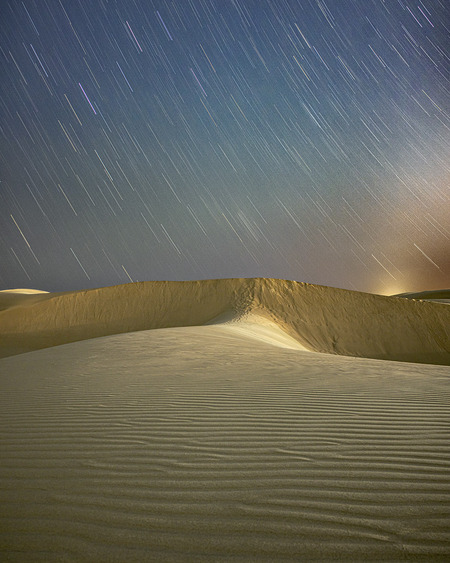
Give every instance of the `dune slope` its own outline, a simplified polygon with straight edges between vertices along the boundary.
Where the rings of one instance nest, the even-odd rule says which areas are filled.
[[[266,323],[262,334],[254,317],[248,321],[206,326],[144,331],[93,339],[2,359],[0,365],[0,560],[5,561],[230,562],[251,563],[331,561],[448,561],[450,550],[449,520],[450,516],[449,371],[447,367],[344,357],[302,351],[276,327]]]
[[[444,304],[363,293],[290,281],[260,278],[171,282],[143,282],[61,294],[21,295],[21,304],[11,304],[0,313],[0,349],[3,356],[106,335],[157,328],[202,325],[227,312],[239,318],[253,312],[270,319],[304,346],[313,351],[345,355],[425,363],[450,364],[450,308]]]

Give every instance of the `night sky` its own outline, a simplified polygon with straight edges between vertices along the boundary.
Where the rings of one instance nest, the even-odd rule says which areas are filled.
[[[449,0],[9,0],[0,0],[0,289],[27,288],[60,291],[148,280],[178,280],[235,277],[275,277],[383,294],[450,287],[449,116]]]

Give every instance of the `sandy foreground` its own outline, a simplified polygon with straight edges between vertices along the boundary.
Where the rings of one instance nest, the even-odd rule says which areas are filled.
[[[215,280],[207,282],[152,282],[62,294],[0,294],[0,336],[4,357],[0,362],[0,561],[445,561],[450,555],[450,379],[448,341],[448,304],[377,296],[346,291],[275,280]],[[355,352],[362,339],[355,329],[383,342],[366,343],[363,353],[412,355],[413,350],[397,333],[416,336],[415,357],[438,359],[438,365],[335,355],[337,351]],[[79,341],[55,346],[62,339]],[[310,351],[323,346],[331,353]]]

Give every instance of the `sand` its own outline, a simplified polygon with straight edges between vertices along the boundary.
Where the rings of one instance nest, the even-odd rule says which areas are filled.
[[[444,304],[428,301],[376,295],[290,281],[260,278],[170,282],[144,282],[61,294],[19,295],[20,303],[15,305],[10,301],[0,313],[0,357],[101,336],[148,329],[202,325],[221,315],[230,315],[240,318],[250,313],[256,313],[269,319],[311,351],[361,357],[450,365],[450,308]]]
[[[326,329],[319,327],[320,314],[311,303],[316,295],[323,296],[323,311],[342,311],[359,300],[366,325],[379,337],[382,312],[389,302],[393,313],[386,323],[387,328],[413,322],[406,310],[410,307],[420,320],[405,330],[423,331],[426,313],[445,322],[448,305],[398,298],[383,298],[299,284],[310,295],[300,295],[305,305],[302,320],[309,311],[313,336],[302,340],[287,322],[294,314],[287,304],[279,311],[280,283],[263,285],[267,307],[263,309],[256,284],[243,296],[236,281],[229,293],[216,291],[220,283],[184,282],[178,285],[140,284],[63,294],[41,294],[41,301],[8,305],[0,315],[1,330],[10,335],[14,314],[23,328],[22,346],[54,343],[58,329],[67,338],[82,334],[83,322],[88,335],[95,331],[95,318],[102,331],[114,329],[118,333],[2,358],[0,367],[0,561],[380,561],[445,561],[450,556],[450,389],[449,367],[311,352],[311,343],[337,326],[357,322],[322,317]],[[127,332],[116,329],[136,323],[173,323],[178,306],[180,326]],[[169,286],[188,289],[191,306],[185,312],[186,295],[158,304],[155,296],[167,296]],[[424,346],[444,353],[434,326]],[[130,315],[125,318],[123,300],[128,301]],[[114,299],[107,310],[105,292]],[[142,297],[152,295],[151,307]],[[50,307],[54,321],[43,312]],[[94,303],[102,295],[102,308]],[[42,329],[46,338],[35,338]]]
[[[435,302],[450,304],[450,290],[437,290],[417,292],[411,292],[399,294],[395,295],[398,297],[402,297],[410,299],[421,300],[425,300]]]

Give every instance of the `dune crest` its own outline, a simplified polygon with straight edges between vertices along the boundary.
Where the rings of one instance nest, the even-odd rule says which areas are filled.
[[[450,365],[450,349],[448,329],[450,325],[450,308],[444,304],[364,293],[291,281],[261,278],[176,281],[140,282],[96,289],[55,294],[36,294],[4,308],[0,313],[0,355],[6,356],[61,344],[119,333],[159,328],[197,326],[203,325],[222,315],[228,314],[240,318],[250,314],[261,316],[273,323],[293,339],[309,350],[340,355]]]

